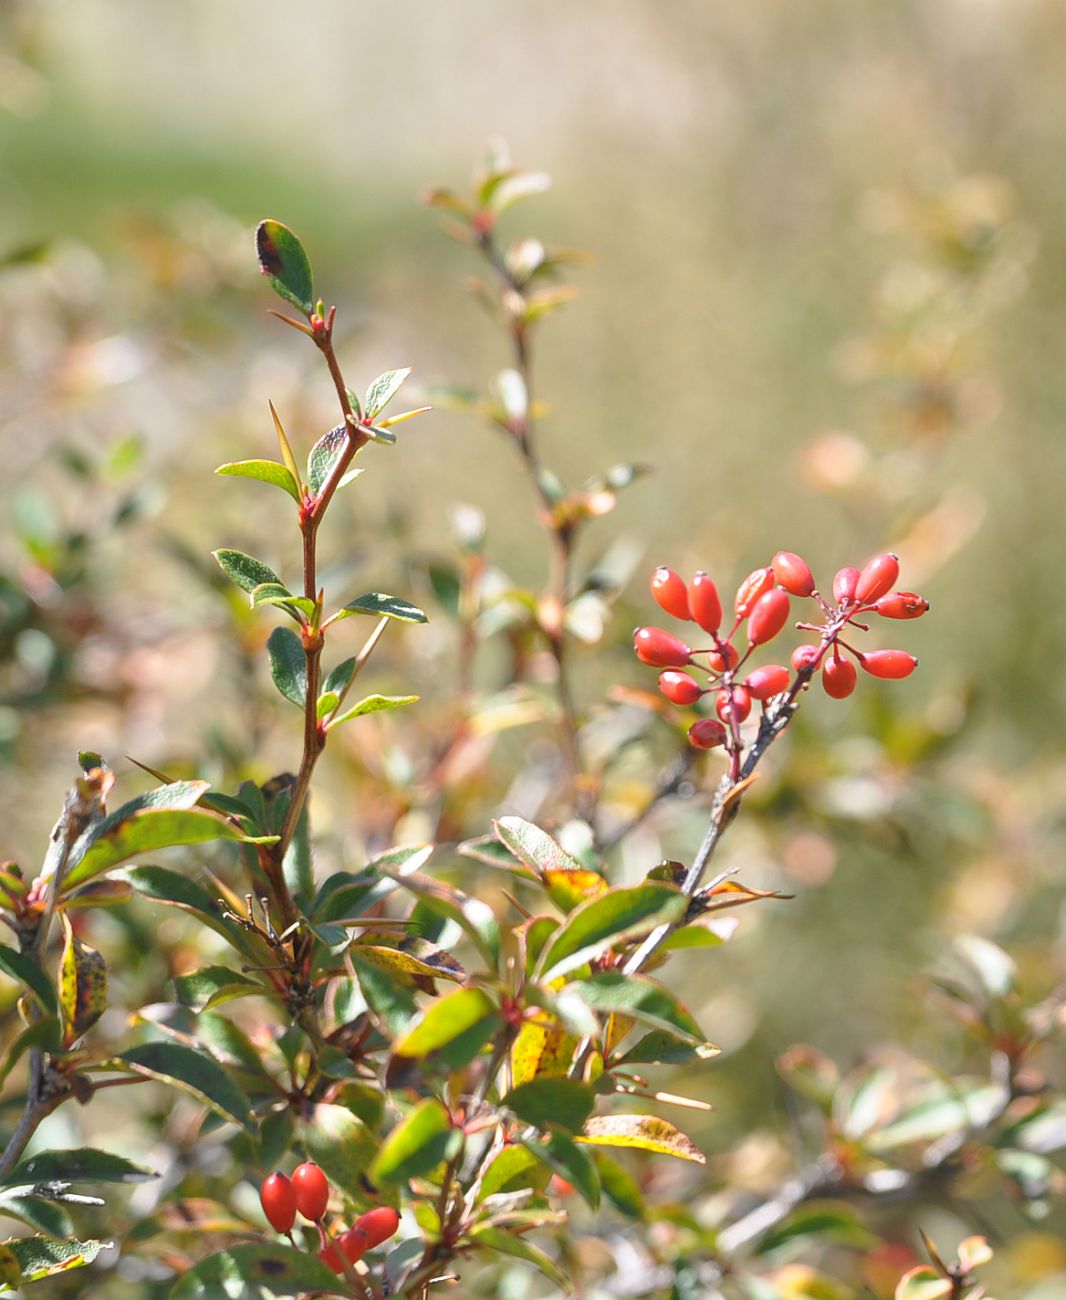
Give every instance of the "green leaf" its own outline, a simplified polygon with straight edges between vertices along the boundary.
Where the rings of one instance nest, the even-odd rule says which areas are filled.
[[[225,1119],[230,1120],[250,1130],[254,1127],[248,1099],[214,1059],[206,1053],[172,1042],[155,1041],[142,1044],[127,1051],[118,1058],[136,1072],[183,1089],[210,1107]]]
[[[347,1195],[356,1199],[363,1199],[368,1193],[364,1177],[378,1151],[379,1142],[368,1126],[350,1110],[340,1105],[319,1104],[301,1128],[301,1134],[308,1157],[320,1165],[329,1179]]]
[[[486,1225],[478,1225],[470,1232],[471,1239],[480,1245],[517,1258],[531,1264],[545,1274],[560,1291],[569,1296],[573,1294],[573,1289],[566,1275],[551,1258],[524,1238],[502,1228]]]
[[[894,1294],[895,1300],[945,1300],[953,1295],[954,1287],[951,1279],[943,1276],[930,1266],[920,1266],[908,1271],[901,1279],[897,1286]]]
[[[543,1131],[549,1131],[557,1126],[574,1134],[580,1133],[593,1108],[595,1099],[592,1089],[580,1081],[563,1078],[541,1077],[529,1081],[514,1089],[503,1098],[501,1104],[511,1110],[523,1121]]]
[[[82,884],[121,862],[162,848],[189,845],[218,840],[253,842],[229,822],[209,812],[197,809],[180,810],[148,808],[134,814],[96,838],[78,862],[66,875],[63,888],[68,890]]]
[[[323,684],[323,692],[339,694],[347,687],[353,676],[357,660],[354,656],[346,659],[332,669],[327,676]]]
[[[429,620],[423,611],[404,599],[381,592],[372,592],[364,595],[348,603],[334,616],[335,620],[360,614],[387,618],[410,623],[425,623]]]
[[[0,1216],[13,1218],[40,1232],[54,1238],[64,1238],[72,1236],[75,1230],[70,1216],[63,1207],[54,1200],[31,1195],[21,1194],[28,1189],[18,1188],[0,1195]],[[104,1204],[100,1198],[86,1197],[80,1199],[78,1203],[90,1202]],[[0,1281],[3,1281],[3,1270],[0,1264]]]
[[[934,1085],[930,1090],[930,1095],[911,1106],[889,1123],[881,1126],[866,1136],[865,1144],[870,1150],[880,1152],[917,1142],[934,1140],[951,1133],[982,1125],[1003,1101],[1003,1090],[999,1085],[983,1083],[971,1084],[959,1083],[950,1090]]]
[[[481,987],[457,988],[429,1005],[394,1045],[392,1057],[422,1061],[428,1066],[457,1069],[469,1063],[498,1030],[501,1023],[498,1008]]]
[[[586,1144],[637,1149],[674,1156],[694,1163],[705,1164],[706,1159],[692,1141],[667,1121],[654,1116],[631,1114],[624,1115],[596,1116],[589,1120],[578,1140]]]
[[[280,693],[287,699],[299,707],[304,708],[307,690],[307,677],[306,658],[300,637],[288,627],[278,627],[273,630],[267,642],[271,676]]]
[[[264,959],[269,955],[264,943],[233,922],[223,919],[223,910],[218,901],[198,883],[172,870],[155,866],[128,868],[119,875],[130,883],[134,890],[149,900],[189,912],[222,936],[233,946],[250,958]]]
[[[26,986],[36,995],[42,1006],[47,1012],[55,1013],[58,1008],[55,991],[51,981],[38,964],[31,958],[4,945],[0,945],[0,970],[17,982]]]
[[[175,976],[174,983],[178,998],[181,1003],[197,1012],[207,1010],[224,1002],[254,993],[262,994],[266,991],[258,982],[239,972],[221,965],[211,965],[182,976]]]
[[[575,909],[545,948],[540,960],[540,980],[547,984],[598,956],[613,946],[653,929],[657,925],[675,922],[683,916],[688,902],[678,889],[667,885],[643,884],[634,887],[615,889],[590,899]]]
[[[364,698],[355,705],[330,720],[329,726],[330,730],[354,718],[378,711],[396,709],[419,701],[420,696],[416,695],[398,696],[387,696],[375,694]]]
[[[352,389],[346,387],[345,390],[352,411],[357,418],[361,418],[362,414],[362,409],[359,397]]]
[[[769,1230],[758,1242],[757,1255],[770,1254],[794,1243],[802,1243],[808,1247],[814,1244],[835,1244],[866,1250],[877,1244],[878,1238],[863,1223],[857,1212],[845,1204],[828,1201],[806,1203],[791,1213],[786,1219]]]
[[[289,469],[281,463],[269,460],[254,459],[223,464],[215,470],[216,474],[227,476],[236,476],[260,480],[275,485],[290,495],[299,504],[301,499],[300,486]]]
[[[518,1144],[511,1144],[500,1150],[487,1167],[477,1194],[478,1203],[493,1195],[531,1188],[537,1191],[542,1191],[549,1177],[549,1171],[532,1149]]]
[[[12,1070],[27,1050],[39,1047],[47,1051],[59,1051],[61,1044],[61,1025],[57,1016],[46,1016],[23,1030],[9,1046],[0,1069],[0,1085],[2,1085]]]
[[[364,403],[364,418],[368,421],[372,421],[397,393],[411,371],[409,367],[385,372],[377,377],[368,387]]]
[[[281,578],[269,566],[247,554],[231,548],[222,548],[212,553],[225,574],[242,590],[250,594],[258,587],[264,584],[274,584],[284,587]]]
[[[208,1256],[200,1261],[182,1276],[171,1292],[172,1300],[213,1300],[225,1296],[260,1296],[264,1290],[273,1295],[297,1296],[311,1292],[346,1296],[351,1293],[343,1277],[338,1277],[314,1254],[276,1243],[237,1245]]]
[[[675,1030],[654,1030],[644,1036],[620,1058],[612,1061],[612,1066],[626,1066],[638,1064],[690,1064],[711,1059],[720,1054],[721,1049],[712,1043],[679,1038]]]
[[[331,429],[316,442],[309,454],[307,467],[308,475],[308,484],[313,495],[317,496],[328,481],[336,465],[346,452],[350,441],[350,435],[346,424],[340,424]]]
[[[140,1183],[159,1177],[155,1171],[114,1154],[93,1148],[79,1148],[67,1150],[50,1150],[39,1153],[20,1162],[0,1180],[0,1186],[8,1187],[59,1181],[70,1183]]]
[[[611,1205],[621,1213],[631,1218],[644,1220],[648,1212],[643,1195],[635,1178],[615,1160],[607,1155],[604,1151],[598,1150],[593,1153],[599,1175],[603,1194]]]
[[[691,1044],[705,1044],[704,1036],[692,1016],[670,991],[656,981],[645,976],[610,972],[596,975],[587,980],[574,982],[567,987],[579,996],[592,1010],[626,1015]],[[713,1049],[708,1055],[715,1055],[718,1049]]]
[[[599,1208],[601,1197],[601,1187],[596,1165],[588,1154],[569,1137],[559,1131],[551,1134],[546,1144],[525,1139],[524,1144],[559,1175],[575,1187],[592,1210]]]
[[[320,721],[336,708],[340,702],[340,697],[338,693],[333,691],[320,693],[316,705],[316,717]]]
[[[21,1284],[29,1283],[42,1278],[91,1264],[101,1249],[112,1247],[114,1243],[95,1240],[80,1241],[76,1239],[57,1241],[41,1237],[31,1237],[6,1243],[7,1247],[13,1252],[21,1269]]]
[[[588,868],[569,854],[550,836],[534,824],[518,817],[505,817],[492,822],[495,833],[512,855],[540,876],[549,870],[583,872]]]
[[[108,969],[102,954],[84,943],[74,932],[69,918],[64,914],[62,918],[64,933],[64,947],[60,964],[59,997],[65,1028],[64,1041],[68,1046],[83,1035],[102,1016],[108,1005]]]
[[[429,1098],[418,1104],[389,1134],[370,1170],[371,1181],[376,1184],[402,1183],[413,1177],[427,1175],[444,1161],[452,1158],[462,1146],[462,1133],[451,1125],[448,1113],[439,1101]]]
[[[417,1006],[411,989],[385,969],[365,959],[357,949],[352,949],[352,960],[360,990],[374,1021],[382,1026],[388,1035],[395,1036],[404,1033],[417,1013]]]
[[[281,584],[273,583],[266,583],[255,588],[251,595],[251,606],[255,608],[265,605],[279,606],[291,613],[295,610],[300,610],[309,621],[314,616],[316,605],[314,601],[306,597],[296,596]]]
[[[313,313],[315,301],[312,270],[307,256],[298,238],[288,227],[277,221],[268,219],[261,222],[256,231],[256,248],[260,270],[277,294],[294,304],[306,315]]]

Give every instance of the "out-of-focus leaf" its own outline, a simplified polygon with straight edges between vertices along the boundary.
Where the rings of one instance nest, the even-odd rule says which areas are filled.
[[[968,1273],[992,1260],[993,1252],[986,1238],[982,1236],[976,1235],[965,1238],[959,1245],[956,1252],[959,1264],[963,1271]]]
[[[567,1075],[577,1041],[553,1016],[525,1020],[515,1039],[511,1054],[512,1077],[515,1087],[540,1076],[559,1077]]]
[[[194,1300],[197,1296],[209,1300],[224,1296],[260,1296],[264,1290],[271,1294],[293,1296],[314,1292],[335,1295],[349,1295],[348,1285],[313,1254],[277,1243],[238,1245],[208,1256],[200,1261],[184,1274],[171,1292],[172,1300]]]
[[[805,1044],[796,1044],[779,1056],[776,1063],[778,1072],[787,1084],[795,1091],[815,1102],[828,1114],[840,1082],[840,1073],[835,1063],[818,1049]]]
[[[603,1195],[614,1208],[628,1217],[640,1220],[645,1218],[647,1211],[643,1195],[635,1178],[615,1160],[603,1151],[598,1150],[593,1153],[599,1176]]]
[[[239,972],[224,966],[211,965],[173,979],[179,1002],[197,1011],[203,1011],[227,1001],[254,993],[266,992],[258,982]]]
[[[356,948],[351,955],[359,986],[372,1018],[391,1036],[402,1035],[417,1014],[417,1005],[410,987],[384,968],[366,960]]]
[[[998,1084],[969,1084],[961,1082],[953,1089],[940,1085],[932,1087],[928,1096],[905,1109],[896,1119],[865,1136],[865,1145],[875,1151],[886,1151],[915,1142],[930,1140],[983,1124],[1004,1103],[1003,1090]]]
[[[588,1086],[576,1080],[544,1077],[534,1079],[515,1088],[504,1097],[501,1104],[513,1111],[520,1119],[547,1133],[557,1126],[573,1134],[580,1133],[594,1106],[594,1094]]]
[[[546,946],[539,964],[539,977],[547,983],[601,955],[611,947],[648,931],[658,925],[679,921],[687,905],[687,899],[674,887],[656,884],[644,884],[627,888],[614,889],[590,899],[578,907]]]
[[[623,1115],[597,1116],[589,1119],[577,1141],[594,1145],[633,1148],[660,1154],[671,1155],[694,1163],[705,1164],[706,1159],[692,1141],[667,1121],[651,1115]]]
[[[480,1245],[517,1258],[531,1264],[548,1277],[550,1281],[566,1295],[572,1294],[572,1287],[566,1275],[551,1258],[524,1238],[502,1228],[486,1225],[478,1225],[471,1232],[471,1239]]]
[[[213,1109],[224,1118],[251,1130],[253,1123],[248,1099],[214,1059],[202,1051],[198,1052],[179,1043],[157,1041],[144,1043],[125,1052],[118,1059],[137,1073],[177,1086]]]
[[[237,476],[260,480],[275,485],[287,493],[299,504],[300,500],[299,486],[290,470],[284,465],[278,462],[267,460],[254,459],[245,461],[225,463],[216,469],[214,473],[225,476]]]
[[[287,699],[302,709],[306,701],[307,685],[306,657],[300,637],[288,627],[277,627],[272,631],[267,644],[271,676],[280,693]]]
[[[486,1169],[477,1194],[478,1202],[498,1193],[504,1193],[531,1188],[539,1191],[543,1189],[550,1175],[548,1169],[534,1152],[522,1145],[510,1144],[498,1152]]]
[[[405,599],[380,592],[372,592],[359,597],[345,605],[334,617],[335,620],[356,615],[365,615],[377,617],[387,617],[398,621],[414,623],[425,623],[429,621],[423,611]]]
[[[31,1189],[19,1187],[0,1195],[0,1216],[16,1219],[37,1231],[56,1239],[68,1238],[74,1235],[73,1221],[61,1204],[54,1200],[27,1194]],[[82,1199],[103,1204],[101,1198],[89,1197]],[[4,1280],[2,1266],[0,1266],[0,1281]]]
[[[457,989],[429,1005],[394,1045],[393,1057],[422,1061],[429,1065],[457,1069],[469,1063],[497,1031],[501,1023],[498,1009],[482,988],[467,987]]]
[[[60,964],[59,995],[65,1028],[65,1041],[68,1046],[83,1035],[103,1015],[108,1003],[108,975],[107,964],[101,953],[84,943],[74,932],[70,921],[65,912],[62,917],[64,936],[64,946]]]
[[[411,1178],[428,1174],[444,1161],[453,1157],[462,1146],[462,1133],[452,1127],[447,1111],[439,1101],[429,1098],[418,1104],[393,1130],[386,1139],[370,1169],[370,1180],[376,1184],[402,1183]]]
[[[782,1222],[769,1230],[758,1242],[757,1254],[767,1255],[799,1241],[830,1243],[850,1246],[864,1250],[876,1245],[878,1238],[863,1223],[859,1215],[852,1207],[834,1202],[809,1202],[799,1207]]]
[[[599,1207],[601,1196],[600,1181],[596,1166],[591,1157],[566,1134],[556,1131],[544,1143],[525,1138],[524,1144],[559,1175],[575,1187],[593,1211]]]
[[[127,880],[135,891],[150,900],[189,912],[222,936],[232,945],[247,956],[263,959],[269,954],[265,944],[232,921],[224,919],[221,903],[197,882],[175,871],[155,866],[130,867],[119,873],[121,878]]]
[[[349,1109],[339,1105],[318,1104],[300,1130],[308,1157],[320,1165],[329,1179],[347,1195],[356,1199],[363,1199],[367,1193],[364,1177],[378,1150],[379,1142],[368,1126]]]
[[[4,1082],[14,1067],[25,1053],[32,1048],[41,1048],[47,1051],[58,1051],[61,1043],[61,1026],[58,1016],[46,1016],[24,1029],[8,1047],[0,1069],[0,1086]]]
[[[276,220],[269,219],[261,222],[256,231],[256,249],[260,269],[276,293],[294,304],[307,316],[314,311],[314,289],[311,265],[302,244],[292,230]]]
[[[895,1300],[941,1300],[952,1295],[953,1291],[952,1279],[943,1277],[931,1267],[923,1265],[910,1270],[902,1277],[895,1290]]]
[[[1001,1136],[1004,1144],[1015,1145],[1026,1151],[1043,1155],[1066,1148],[1066,1101],[1057,1101],[1036,1110],[1012,1124]]]
[[[50,979],[36,962],[24,954],[0,944],[0,970],[17,982],[26,986],[36,995],[44,1010],[54,1014],[58,1008],[55,990]]]

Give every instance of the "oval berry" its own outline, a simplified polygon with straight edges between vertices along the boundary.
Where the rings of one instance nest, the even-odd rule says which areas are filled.
[[[929,610],[929,602],[916,593],[896,591],[883,596],[875,602],[875,609],[878,614],[893,619],[911,619],[919,617]]]
[[[737,723],[743,723],[750,714],[752,706],[751,697],[746,689],[738,686],[733,688],[731,694],[727,691],[720,692],[716,699],[716,710],[720,719],[728,724],[734,716]]]
[[[857,582],[855,594],[857,600],[864,604],[876,602],[880,597],[888,593],[895,584],[899,574],[899,564],[898,557],[891,553],[883,553],[876,556],[864,567]]]
[[[295,1169],[292,1176],[292,1181],[295,1191],[297,1209],[303,1217],[313,1222],[321,1221],[327,1208],[329,1196],[329,1186],[325,1174],[315,1162],[305,1162]]]
[[[344,1263],[336,1243],[330,1243],[318,1252],[318,1259],[339,1276],[344,1272]]]
[[[659,681],[660,691],[673,703],[680,706],[688,706],[696,702],[704,692],[694,678],[688,673],[677,670],[667,670],[660,674]]]
[[[793,668],[797,671],[802,671],[809,668],[815,661],[819,653],[819,647],[810,645],[800,645],[792,652],[791,661]]]
[[[260,1197],[262,1207],[268,1221],[277,1232],[288,1233],[294,1225],[297,1208],[297,1198],[295,1189],[290,1179],[280,1172],[274,1172],[261,1184]]]
[[[704,631],[712,635],[716,634],[721,626],[723,611],[720,597],[716,585],[706,573],[700,572],[694,576],[688,592],[688,603],[692,616]]]
[[[806,562],[798,554],[781,551],[774,556],[771,566],[778,584],[786,591],[797,597],[808,597],[815,591],[815,584],[812,572]]]
[[[692,650],[677,637],[661,629],[652,627],[637,628],[634,634],[634,646],[637,656],[643,663],[657,667],[684,667],[691,657]]]
[[[752,571],[737,590],[734,607],[736,614],[742,617],[747,616],[758,599],[772,588],[774,584],[774,574],[772,568],[766,567]]]
[[[351,1231],[364,1233],[367,1239],[367,1249],[374,1249],[396,1233],[400,1220],[398,1212],[390,1206],[379,1206],[369,1211],[356,1220]]]
[[[653,596],[661,608],[672,616],[681,620],[690,621],[693,616],[690,610],[687,590],[684,580],[675,572],[664,566],[660,566],[655,571],[651,580],[651,589]]]
[[[749,643],[753,646],[762,645],[776,637],[788,620],[790,609],[790,598],[785,591],[778,588],[766,592],[758,599],[751,610],[748,628]]]
[[[874,677],[885,679],[901,679],[910,675],[917,666],[918,660],[910,654],[900,650],[887,649],[871,651],[859,657],[859,661],[864,670]]]
[[[823,665],[822,676],[822,684],[827,694],[836,699],[846,698],[854,691],[857,680],[857,671],[851,661],[842,657],[828,657]]]
[[[717,719],[701,718],[691,726],[688,733],[690,742],[693,746],[702,749],[711,749],[724,743],[727,734],[724,726]]]
[[[838,570],[833,581],[833,596],[839,605],[851,603],[856,599],[856,590],[861,571],[852,566],[845,566]]]
[[[370,1247],[367,1233],[354,1226],[341,1234],[337,1240],[337,1244],[349,1262],[354,1263],[358,1262]]]
[[[722,673],[735,667],[739,660],[739,653],[731,643],[722,643],[717,650],[709,652],[707,656],[709,666],[714,672]]]
[[[743,686],[753,699],[765,701],[787,690],[790,682],[790,673],[784,665],[766,665],[755,670],[745,679]]]

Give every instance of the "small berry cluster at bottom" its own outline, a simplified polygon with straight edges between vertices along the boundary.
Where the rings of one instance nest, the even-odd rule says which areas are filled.
[[[329,1201],[329,1183],[322,1169],[315,1162],[304,1162],[293,1171],[291,1178],[280,1172],[273,1173],[264,1180],[260,1189],[260,1199],[266,1219],[277,1232],[290,1235],[298,1213],[318,1228],[320,1240],[318,1258],[337,1274],[345,1273],[347,1265],[354,1265],[369,1251],[382,1244],[397,1232],[400,1217],[393,1207],[379,1206],[362,1215],[348,1228],[332,1240],[327,1235],[324,1223]]]
[[[847,565],[834,576],[831,602],[818,591],[809,565],[796,553],[778,552],[769,565],[752,571],[735,593],[732,622],[728,623],[718,590],[711,577],[700,571],[688,584],[674,571],[660,566],[651,579],[652,594],[661,608],[676,619],[695,624],[709,637],[710,645],[695,650],[680,637],[658,627],[639,627],[634,634],[634,652],[643,663],[664,669],[659,678],[660,691],[673,704],[689,708],[713,692],[715,717],[699,717],[689,728],[690,743],[701,750],[722,746],[734,754],[741,749],[740,725],[749,717],[755,700],[764,706],[783,695],[792,701],[820,668],[823,690],[834,699],[849,697],[858,682],[856,664],[873,677],[896,680],[910,675],[918,660],[906,651],[894,649],[862,651],[841,636],[845,632],[870,630],[860,619],[870,615],[901,621],[919,617],[929,609],[928,601],[916,593],[893,590],[899,574],[899,558],[888,552],[873,557],[862,570]],[[770,663],[741,674],[756,649],[773,641],[789,622],[792,597],[813,600],[821,621],[796,623],[798,629],[818,634],[819,643],[799,645],[791,654],[791,667]],[[690,669],[705,673],[709,685],[702,687]],[[746,630],[746,647],[734,644],[742,628]]]

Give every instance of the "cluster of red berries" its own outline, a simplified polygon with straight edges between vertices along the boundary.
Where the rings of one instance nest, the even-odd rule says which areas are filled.
[[[290,1234],[298,1214],[318,1226],[322,1245],[317,1257],[337,1274],[345,1271],[345,1259],[350,1265],[358,1262],[364,1255],[394,1235],[399,1225],[399,1216],[395,1209],[385,1206],[376,1207],[360,1217],[333,1241],[327,1239],[323,1225],[329,1201],[329,1184],[321,1168],[315,1162],[304,1162],[294,1170],[291,1178],[280,1172],[275,1172],[265,1179],[260,1188],[260,1199],[265,1214],[272,1227],[279,1233]]]
[[[633,636],[636,655],[645,664],[665,669],[658,678],[661,691],[672,703],[686,708],[714,692],[716,717],[700,717],[689,729],[690,743],[699,748],[739,748],[739,725],[748,718],[755,700],[764,705],[783,694],[794,698],[821,667],[823,689],[833,698],[845,698],[856,688],[857,670],[849,655],[871,676],[886,679],[906,678],[918,664],[906,651],[889,649],[861,652],[840,638],[845,627],[869,630],[856,618],[873,613],[892,619],[916,619],[929,609],[928,601],[914,593],[893,590],[899,573],[898,557],[888,552],[877,555],[861,570],[850,566],[840,569],[833,579],[833,605],[818,592],[810,567],[798,554],[780,551],[768,566],[753,571],[740,586],[733,601],[733,623],[723,632],[724,608],[715,583],[702,571],[688,584],[674,571],[661,566],[652,576],[651,592],[662,609],[677,619],[697,624],[712,639],[709,647],[695,650],[680,638],[658,627],[640,627]],[[770,664],[755,669],[738,681],[739,672],[756,648],[770,643],[784,628],[791,614],[791,597],[813,599],[821,611],[822,623],[797,623],[799,628],[820,634],[819,644],[799,646],[791,656],[792,671],[784,665]],[[738,633],[746,625],[747,646],[742,654],[734,643]],[[701,687],[690,668],[707,672],[709,686]]]

